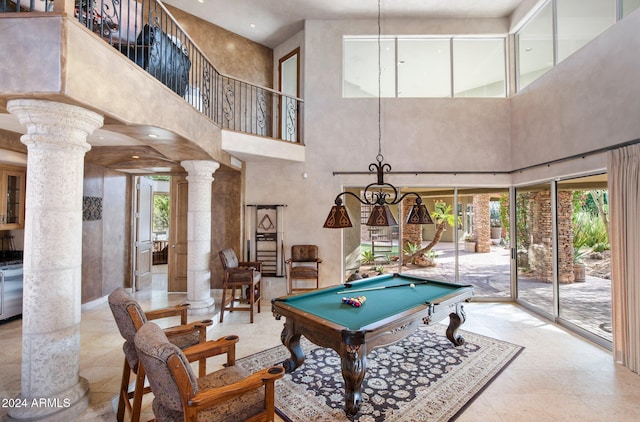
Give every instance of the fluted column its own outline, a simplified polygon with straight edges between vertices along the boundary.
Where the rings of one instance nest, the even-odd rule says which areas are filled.
[[[103,124],[103,117],[93,112],[76,106],[43,100],[21,99],[8,101],[7,109],[29,130],[20,140],[27,146],[27,172],[25,208],[24,250],[24,282],[22,328],[22,364],[20,397],[28,407],[15,407],[9,413],[10,420],[71,420],[89,405],[89,381],[79,376],[80,350],[82,233],[82,204],[84,157],[90,146],[86,141],[87,136]]]
[[[187,170],[188,190],[188,227],[187,237],[188,247],[187,270],[187,300],[191,305],[190,314],[202,314],[209,313],[214,304],[214,300],[210,293],[210,281],[211,277],[210,268],[211,242],[211,185],[214,179],[212,175],[219,167],[219,163],[212,161],[190,160],[181,162],[181,166]]]

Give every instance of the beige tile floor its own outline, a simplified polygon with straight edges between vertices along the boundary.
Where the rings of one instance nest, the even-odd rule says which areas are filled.
[[[517,305],[504,303],[471,303],[466,305],[467,319],[464,329],[525,346],[525,350],[468,408],[458,420],[462,422],[561,421],[640,421],[640,376],[612,362],[610,352],[590,343],[563,329],[524,310]],[[81,376],[89,380],[91,393],[91,406],[77,421],[111,421],[116,419],[112,404],[118,389],[123,362],[122,341],[105,300],[83,307],[81,329]],[[255,323],[248,324],[248,314],[237,312],[225,317],[224,323],[212,326],[207,336],[211,339],[235,333],[241,337],[236,349],[239,358],[279,344],[282,321],[276,321],[270,313],[269,302],[265,301]],[[14,397],[19,393],[21,348],[20,340],[21,320],[16,320],[0,325],[0,399]],[[155,281],[153,289],[135,294],[145,310],[183,302],[185,295],[167,295],[162,282]],[[145,398],[143,420],[152,419],[150,397]],[[211,359],[206,363],[211,370],[220,366],[221,360]],[[7,409],[0,407],[0,418],[6,419]],[[172,325],[177,321],[165,321],[164,325]],[[274,285],[284,281],[275,279]]]

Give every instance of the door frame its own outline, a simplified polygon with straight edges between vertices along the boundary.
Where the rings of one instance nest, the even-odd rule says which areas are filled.
[[[297,56],[296,65],[296,90],[295,97],[300,98],[300,47],[298,47],[280,58],[278,62],[278,90],[283,93],[283,63],[295,56]],[[283,119],[284,117],[282,96],[278,96],[278,103],[279,116],[278,121],[278,133],[281,139],[298,143],[300,142],[300,133],[299,114],[296,120],[296,135],[294,140],[286,139],[283,137],[282,126]],[[291,93],[286,95],[292,95]]]

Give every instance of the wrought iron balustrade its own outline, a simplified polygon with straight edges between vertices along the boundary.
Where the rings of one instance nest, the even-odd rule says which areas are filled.
[[[159,0],[77,0],[73,13],[79,22],[129,58],[222,128],[267,137],[302,143],[299,134],[299,117],[302,103],[300,99],[219,73],[210,61]],[[63,5],[50,0],[0,0],[0,13],[39,12],[62,12]]]

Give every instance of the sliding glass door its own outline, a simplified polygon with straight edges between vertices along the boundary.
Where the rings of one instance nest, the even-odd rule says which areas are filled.
[[[517,296],[521,302],[536,309],[545,314],[550,318],[554,318],[553,257],[553,217],[552,208],[555,200],[552,200],[551,185],[549,183],[517,188],[515,196],[515,226],[517,278]]]
[[[612,342],[611,321],[611,297],[609,225],[607,174],[565,180],[558,182],[558,242],[559,318],[607,341]]]
[[[519,302],[552,319],[568,326],[597,342],[606,345],[612,341],[611,324],[611,295],[609,225],[607,179],[606,174],[602,174],[518,188],[516,192],[515,230],[517,265],[517,295]]]
[[[465,188],[458,190],[458,200],[457,207],[459,219],[458,256],[458,281],[463,284],[471,284],[474,288],[474,298],[511,298],[511,287],[509,215],[509,192],[507,188]]]

